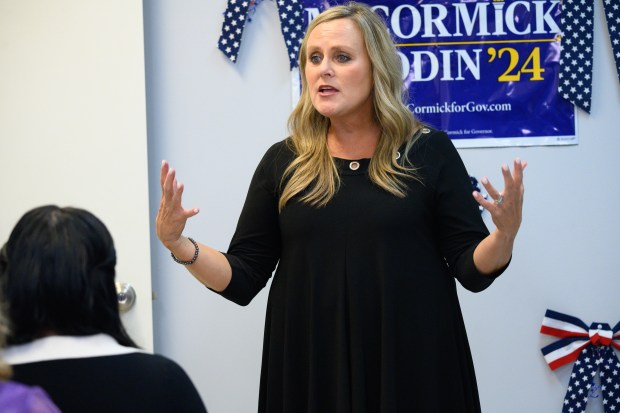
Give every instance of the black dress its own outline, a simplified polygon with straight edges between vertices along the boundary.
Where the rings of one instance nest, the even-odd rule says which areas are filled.
[[[326,207],[316,208],[292,200],[279,215],[277,208],[283,171],[294,157],[284,140],[268,150],[257,168],[227,256],[233,270],[232,281],[221,295],[244,306],[263,288],[277,265],[268,299],[258,411],[272,413],[369,413],[416,412],[441,413],[480,412],[480,407],[473,364],[457,296],[455,277],[465,288],[476,292],[485,289],[502,270],[490,277],[478,273],[473,264],[473,250],[488,233],[473,197],[469,177],[457,151],[445,133],[425,129],[408,154],[422,182],[410,180],[407,198],[397,198],[373,184],[367,176],[369,159],[359,160],[360,169],[352,170],[349,161],[335,159],[341,175],[341,188]]]

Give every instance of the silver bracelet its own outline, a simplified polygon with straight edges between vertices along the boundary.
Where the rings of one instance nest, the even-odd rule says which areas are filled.
[[[171,251],[171,256],[173,260],[177,263],[184,265],[190,265],[194,263],[197,259],[199,252],[199,247],[196,241],[188,236],[188,240],[194,245],[195,249],[194,255],[192,259],[187,261],[185,261],[178,259]]]

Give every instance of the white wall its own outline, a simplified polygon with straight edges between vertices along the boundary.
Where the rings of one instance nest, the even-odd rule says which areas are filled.
[[[582,318],[584,322],[601,321],[615,324],[620,318],[620,278],[616,263],[620,222],[617,211],[620,200],[620,169],[616,162],[620,149],[620,135],[616,121],[620,114],[620,88],[613,64],[607,33],[602,31],[602,4],[595,2],[597,20],[592,115],[579,114],[579,145],[568,147],[544,147],[459,150],[471,174],[480,177],[487,175],[501,187],[500,165],[518,156],[527,160],[524,220],[510,268],[489,290],[477,295],[460,290],[461,301],[477,371],[483,411],[489,413],[560,412],[570,367],[551,372],[546,366],[539,349],[551,341],[537,333],[547,307]],[[190,221],[185,233],[224,251],[228,246],[254,168],[267,147],[286,136],[286,121],[290,108],[290,79],[285,48],[279,32],[275,2],[264,1],[245,33],[239,62],[233,66],[216,48],[226,0],[178,2],[153,0],[144,3],[145,18],[151,213],[155,217],[159,197],[158,170],[162,158],[170,161],[186,185],[185,206],[201,208],[201,213]],[[154,304],[156,350],[179,361],[188,370],[212,413],[242,413],[256,411],[266,296],[266,289],[247,307],[239,307],[206,290],[173,261],[152,235],[154,288],[158,297]]]

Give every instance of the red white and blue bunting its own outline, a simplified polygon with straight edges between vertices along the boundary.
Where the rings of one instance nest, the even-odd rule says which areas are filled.
[[[562,338],[543,348],[542,352],[546,361],[552,370],[556,369],[575,360],[566,395],[563,402],[562,413],[585,413],[589,398],[597,398],[602,396],[605,413],[620,412],[620,361],[612,347],[620,349],[620,322],[612,329],[609,324],[597,322],[593,323],[588,327],[584,322],[575,317],[547,309],[541,328],[540,333]]]
[[[560,66],[558,89],[559,95],[590,114],[592,91],[593,47],[593,34],[594,6],[592,0],[563,0],[561,21],[562,31]],[[603,0],[608,30],[619,79],[620,81],[620,0]]]

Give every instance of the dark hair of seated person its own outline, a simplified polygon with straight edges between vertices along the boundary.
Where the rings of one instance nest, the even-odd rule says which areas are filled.
[[[119,314],[115,281],[116,254],[112,237],[103,223],[88,211],[77,208],[49,205],[36,208],[26,213],[15,226],[7,242],[0,252],[0,273],[9,305],[8,317],[11,322],[10,334],[7,339],[9,344],[22,344],[50,335],[84,336],[104,333],[114,338],[120,345],[137,347],[124,328]]]

